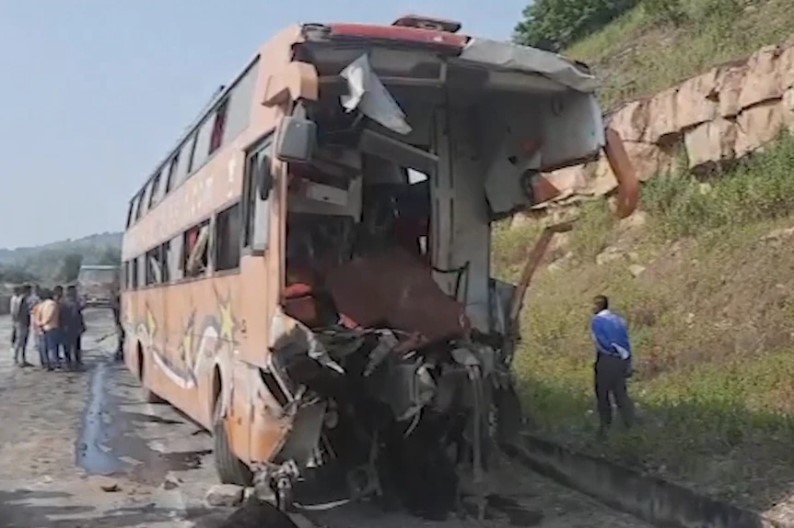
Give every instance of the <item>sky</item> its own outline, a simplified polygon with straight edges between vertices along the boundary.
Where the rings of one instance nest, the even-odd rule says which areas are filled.
[[[462,21],[466,34],[508,40],[528,0],[389,0],[304,0],[280,2],[272,0],[0,0],[0,103],[0,248],[34,245],[106,231],[122,230],[128,201],[221,84],[227,83],[241,70],[259,46],[280,29],[296,22],[351,22],[390,23],[402,14],[419,13]]]

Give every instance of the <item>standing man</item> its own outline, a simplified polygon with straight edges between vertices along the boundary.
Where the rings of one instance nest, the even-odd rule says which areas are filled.
[[[31,323],[31,305],[30,298],[32,289],[30,285],[26,284],[21,288],[16,311],[12,313],[14,324],[15,343],[14,341],[15,364],[24,367],[28,367],[32,365],[26,361],[26,351],[28,342]]]
[[[9,311],[11,317],[12,323],[11,343],[12,349],[16,350],[17,334],[17,318],[21,303],[21,298],[22,288],[16,285],[13,289],[13,293],[10,300]],[[15,357],[15,365],[18,364],[16,356]]]
[[[32,294],[29,298],[30,302],[31,328],[34,338],[34,342],[39,355],[40,365],[42,369],[50,370],[50,364],[47,352],[43,329],[39,325],[39,312],[42,305],[43,289],[38,285],[34,285]]]
[[[70,284],[66,290],[66,294],[60,303],[60,321],[61,335],[63,342],[64,355],[69,368],[77,369],[82,366],[80,343],[81,336],[85,330],[84,320],[82,315],[82,311],[78,297],[76,286]]]
[[[44,355],[42,359],[47,358],[47,370],[51,371],[55,368],[60,368],[59,347],[60,347],[59,330],[59,307],[57,302],[53,298],[53,294],[45,290],[42,294],[42,300],[38,305],[35,313],[36,319],[36,324],[42,332],[42,340],[44,348]]]
[[[628,429],[633,423],[634,413],[633,404],[627,392],[627,378],[632,375],[632,354],[627,324],[624,319],[609,310],[609,301],[606,296],[600,295],[594,298],[594,315],[591,322],[591,330],[596,349],[595,376],[595,391],[600,422],[598,437],[604,438],[612,422],[612,407],[611,396],[615,400],[624,424]]]
[[[117,336],[117,348],[115,354],[115,361],[121,361],[124,359],[123,354],[125,338],[125,332],[121,317],[121,307],[120,292],[117,283],[114,287],[111,304]]]

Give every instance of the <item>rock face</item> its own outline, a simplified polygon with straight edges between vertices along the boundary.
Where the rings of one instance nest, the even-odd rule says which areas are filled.
[[[721,163],[748,155],[774,140],[785,130],[794,131],[794,40],[784,45],[763,47],[745,60],[719,66],[650,97],[626,103],[607,117],[608,125],[621,135],[639,178],[643,181],[672,172],[675,165],[675,153],[684,148],[689,162],[689,168],[697,171],[719,167]],[[565,203],[586,196],[602,196],[613,192],[617,184],[607,161],[603,158],[584,165],[568,168],[546,175],[562,192],[556,200]]]

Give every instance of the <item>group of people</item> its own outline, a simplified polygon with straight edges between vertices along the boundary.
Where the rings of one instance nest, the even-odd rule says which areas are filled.
[[[28,344],[32,335],[37,349],[41,368],[50,371],[58,369],[76,370],[83,366],[82,357],[81,338],[86,329],[83,314],[83,307],[74,284],[65,289],[61,286],[57,286],[51,290],[25,285],[14,288],[10,309],[13,324],[12,335],[12,345],[14,352],[14,364],[20,367],[31,367],[26,356]]]

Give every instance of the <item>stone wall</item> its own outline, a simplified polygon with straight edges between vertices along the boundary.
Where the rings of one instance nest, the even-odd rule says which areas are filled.
[[[794,131],[794,38],[784,45],[764,47],[746,59],[719,66],[653,96],[629,102],[607,116],[607,123],[620,134],[640,179],[644,182],[657,175],[668,173],[675,167],[677,155],[684,148],[690,169],[699,172],[718,170],[728,162],[744,157],[777,138],[785,130]],[[555,201],[564,203],[587,196],[603,196],[616,188],[616,180],[603,156],[598,161],[557,171],[545,176],[563,192]]]

